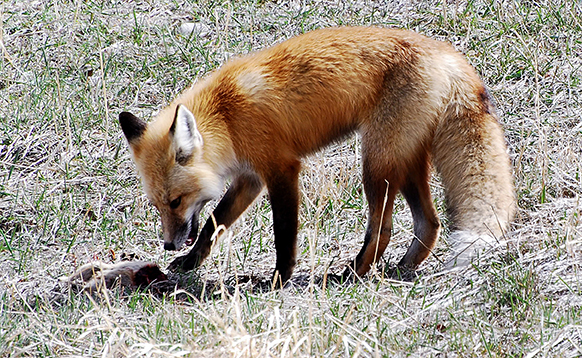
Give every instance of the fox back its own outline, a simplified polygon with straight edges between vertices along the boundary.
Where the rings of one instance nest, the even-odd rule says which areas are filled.
[[[491,243],[506,230],[514,212],[514,198],[510,166],[502,131],[489,94],[473,68],[451,46],[408,31],[368,27],[318,30],[296,37],[264,50],[230,61],[182,93],[149,124],[126,112],[120,114],[120,121],[150,201],[160,210],[166,249],[178,249],[185,243],[197,243],[188,255],[177,258],[171,268],[188,270],[199,265],[210,252],[212,235],[219,225],[230,226],[266,186],[272,206],[277,256],[275,275],[283,282],[289,278],[296,262],[296,243],[299,194],[297,185],[301,158],[357,131],[362,137],[363,184],[369,205],[368,225],[362,249],[343,274],[364,275],[383,253],[390,239],[393,201],[398,192],[402,192],[410,206],[414,221],[414,238],[400,265],[415,268],[430,254],[438,236],[440,225],[428,187],[432,162],[442,176],[450,215],[463,251],[451,260],[452,264],[469,259],[475,249]],[[198,213],[206,202],[220,195],[225,182],[230,176],[232,183],[211,217],[198,233]]]

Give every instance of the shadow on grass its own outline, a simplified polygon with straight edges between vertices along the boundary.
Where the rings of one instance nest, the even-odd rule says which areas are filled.
[[[133,297],[142,294],[148,294],[161,299],[171,298],[177,302],[212,301],[239,294],[265,295],[265,294],[281,292],[278,282],[274,282],[271,275],[259,274],[244,274],[230,273],[224,276],[218,274],[200,275],[199,271],[194,270],[189,272],[174,273],[170,272],[160,275],[155,275],[144,284],[136,283],[130,285],[120,276],[116,278],[109,277],[110,281],[101,285],[93,283],[90,287],[86,282],[76,282],[69,279],[68,284],[64,282],[56,288],[55,294],[64,297],[71,293],[76,295],[86,293],[97,299],[104,296],[103,290],[107,289],[113,296],[121,299]],[[371,283],[380,285],[384,281],[415,282],[423,275],[422,271],[407,269],[388,262],[378,265],[372,273],[359,277],[354,274],[336,274],[332,273],[314,274],[307,272],[296,272],[283,288],[287,293],[300,295],[311,288],[324,289],[340,289]],[[134,267],[127,264],[122,267],[129,268]]]
[[[254,294],[265,294],[281,290],[270,276],[258,275],[240,275],[232,274],[223,278],[204,278],[194,272],[186,273],[169,273],[167,281],[155,282],[148,286],[146,290],[156,295],[171,295],[179,301],[193,299],[203,301],[218,299],[224,295],[234,295],[237,291]],[[352,275],[345,276],[336,274],[315,275],[313,276],[308,273],[296,273],[284,286],[283,290],[294,290],[299,294],[313,285],[319,288],[328,288],[357,285],[369,281],[386,280],[408,282],[414,282],[422,276],[422,271],[408,269],[394,265],[386,265],[379,268],[376,274],[359,277]]]

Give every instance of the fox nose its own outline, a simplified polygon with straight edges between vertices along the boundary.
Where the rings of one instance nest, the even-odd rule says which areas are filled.
[[[177,249],[176,248],[173,242],[167,243],[169,242],[165,242],[164,245],[164,249],[169,251],[173,251]]]

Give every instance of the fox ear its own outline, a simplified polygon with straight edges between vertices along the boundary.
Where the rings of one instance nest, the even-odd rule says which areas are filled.
[[[173,139],[173,142],[176,153],[176,160],[179,164],[183,165],[187,163],[195,152],[200,151],[202,148],[203,142],[202,137],[196,126],[194,115],[188,110],[186,106],[180,104],[177,107],[174,121],[170,129],[170,133]]]
[[[119,116],[119,122],[121,126],[122,130],[126,137],[129,143],[138,138],[145,132],[147,125],[144,121],[140,119],[131,113],[127,112],[122,112]]]

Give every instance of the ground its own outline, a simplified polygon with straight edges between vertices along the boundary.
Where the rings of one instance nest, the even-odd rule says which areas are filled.
[[[0,7],[0,356],[15,356],[229,356],[307,356],[570,357],[582,355],[582,303],[580,277],[582,250],[582,121],[582,5],[575,1],[332,1],[194,1],[154,0],[145,2],[5,0]],[[328,273],[337,273],[360,249],[367,207],[360,186],[359,138],[351,138],[305,160],[301,179],[302,199],[298,265],[289,288],[271,291],[267,282],[274,264],[271,212],[267,201],[262,197],[217,244],[207,262],[195,273],[170,276],[180,287],[165,293],[116,289],[91,296],[59,280],[87,262],[101,260],[110,264],[128,258],[155,261],[164,270],[176,254],[163,251],[158,213],[147,202],[116,119],[120,111],[129,110],[147,120],[189,84],[234,56],[253,51],[313,29],[341,25],[372,25],[407,28],[453,44],[481,74],[497,105],[512,160],[519,211],[504,243],[484,253],[470,268],[445,273],[440,260],[448,254],[445,206],[438,176],[431,183],[445,229],[435,252],[415,274],[400,278],[393,273],[412,236],[411,215],[402,198],[396,204],[393,238],[380,265],[362,280],[352,284],[321,286]]]

